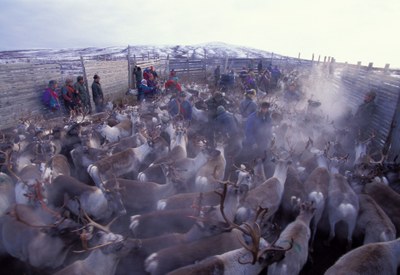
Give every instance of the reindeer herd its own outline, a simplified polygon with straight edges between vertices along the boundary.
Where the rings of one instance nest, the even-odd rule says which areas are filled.
[[[204,103],[212,92],[199,84],[187,89],[193,105],[193,120],[189,122],[170,117],[164,107],[170,98],[164,96],[137,106],[124,106],[93,115],[74,115],[57,121],[57,128],[48,121],[25,119],[12,131],[4,134],[1,141],[0,206],[0,252],[2,259],[15,259],[24,264],[9,273],[57,274],[298,274],[397,274],[400,257],[400,196],[395,190],[399,180],[400,166],[395,161],[389,162],[383,154],[379,161],[367,151],[369,141],[344,144],[336,126],[322,116],[284,103],[278,93],[259,99],[272,102],[273,139],[266,151],[249,153],[249,148],[237,148],[243,135],[230,139],[216,135],[212,141],[205,139],[211,135]],[[233,91],[225,95],[232,113],[237,112],[242,93]],[[340,246],[341,254],[333,257],[330,251]],[[232,150],[230,142],[234,142],[236,150]],[[322,264],[321,257],[329,259]]]

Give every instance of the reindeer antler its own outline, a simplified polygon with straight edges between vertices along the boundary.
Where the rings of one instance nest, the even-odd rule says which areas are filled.
[[[260,215],[264,216],[268,210],[267,208],[258,208],[256,216],[254,222],[251,224],[247,222],[243,223],[244,228],[236,224],[228,219],[224,211],[224,202],[226,197],[227,191],[227,185],[225,183],[224,188],[222,193],[215,191],[218,195],[222,196],[221,197],[220,210],[222,215],[224,219],[230,227],[232,229],[236,229],[240,231],[244,234],[251,237],[252,243],[253,244],[249,245],[245,244],[240,238],[239,241],[245,249],[251,253],[253,257],[251,262],[242,262],[238,261],[242,264],[249,264],[247,263],[255,264],[257,261],[260,254],[260,250],[259,245],[260,247],[261,230],[259,225],[256,221]]]

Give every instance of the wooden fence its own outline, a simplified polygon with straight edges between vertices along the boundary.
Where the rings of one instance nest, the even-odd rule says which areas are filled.
[[[390,146],[390,155],[392,159],[400,153],[400,70],[389,70],[388,65],[384,68],[374,68],[370,62],[367,67],[360,64],[352,65],[344,63],[335,63],[333,59],[318,61],[279,56],[271,56],[271,58],[206,58],[202,59],[180,58],[161,58],[157,55],[150,56],[150,54],[137,56],[128,48],[126,58],[101,58],[91,57],[72,60],[46,60],[36,61],[31,59],[30,62],[7,64],[0,64],[0,80],[2,84],[0,88],[0,114],[3,118],[0,122],[0,129],[13,127],[19,118],[41,114],[43,109],[40,99],[41,94],[46,87],[49,80],[54,79],[62,85],[67,77],[71,77],[75,80],[78,75],[84,75],[91,95],[91,85],[94,73],[100,75],[102,85],[106,99],[112,100],[123,95],[127,89],[134,87],[132,74],[134,65],[144,68],[154,65],[161,79],[167,79],[170,70],[175,69],[179,77],[195,81],[199,79],[205,79],[211,75],[216,66],[220,65],[222,73],[226,72],[231,69],[238,71],[244,67],[257,69],[257,64],[261,60],[265,69],[268,64],[276,65],[287,72],[293,69],[309,69],[319,64],[330,76],[326,79],[331,83],[332,89],[337,89],[345,92],[347,103],[354,111],[363,100],[364,95],[371,87],[379,92],[376,101],[378,105],[378,114],[371,123],[377,131],[379,144],[383,147],[388,145],[388,137],[391,133]]]

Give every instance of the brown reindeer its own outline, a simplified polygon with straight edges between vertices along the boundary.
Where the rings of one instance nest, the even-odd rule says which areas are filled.
[[[378,204],[368,195],[364,194],[359,194],[359,204],[360,206],[358,218],[357,220],[356,231],[363,233],[364,237],[363,244],[378,242],[390,241],[396,239],[396,229],[394,225],[391,220]]]
[[[367,244],[352,250],[338,259],[335,264],[328,269],[325,274],[327,275],[348,274],[354,274],[373,275],[377,274],[396,275],[400,260],[400,238],[392,241]]]
[[[315,209],[312,203],[302,203],[300,206],[300,213],[297,217],[296,220],[289,224],[281,233],[276,243],[278,245],[284,247],[290,245],[294,247],[285,253],[285,258],[282,260],[269,266],[268,271],[269,274],[299,274],[308,258],[308,247],[311,234],[310,227],[310,222],[314,215]]]

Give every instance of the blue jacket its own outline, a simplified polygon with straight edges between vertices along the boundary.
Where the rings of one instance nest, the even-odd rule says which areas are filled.
[[[233,114],[230,113],[225,111],[221,113],[216,116],[215,121],[216,130],[221,132],[224,133],[228,134],[228,136],[232,137],[238,134],[238,125],[235,118],[234,118]]]
[[[251,99],[246,96],[246,98],[245,99],[241,101],[239,108],[240,110],[240,114],[244,117],[242,118],[247,118],[249,115],[257,110],[257,104]]]
[[[182,115],[185,120],[191,120],[192,118],[192,107],[189,101],[185,100],[181,102],[180,102],[175,98],[171,100],[168,105],[168,111],[171,116],[174,117],[178,115]]]
[[[257,112],[252,112],[254,113],[250,114],[246,122],[245,129],[246,143],[250,145],[255,144],[253,143],[259,144],[263,144],[271,138],[272,134],[272,120],[270,116],[270,113],[266,113],[265,116],[261,116],[261,113]]]

